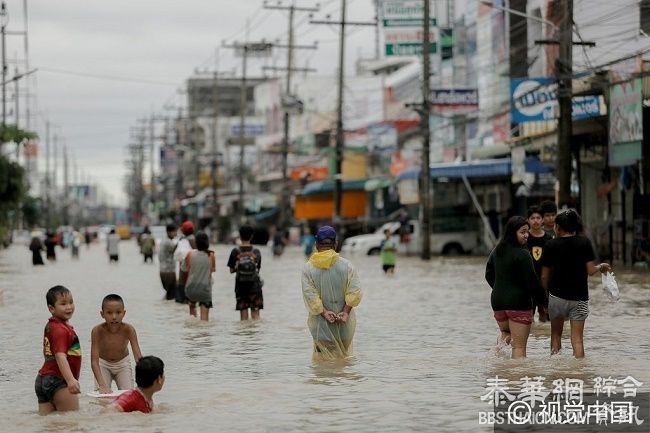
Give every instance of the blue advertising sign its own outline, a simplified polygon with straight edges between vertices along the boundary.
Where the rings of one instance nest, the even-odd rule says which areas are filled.
[[[559,108],[557,100],[557,82],[552,78],[546,77],[528,78],[511,79],[511,115],[512,123],[516,123],[535,121],[553,120],[559,118]],[[572,120],[580,120],[599,116],[605,114],[601,96],[581,96],[572,98]]]

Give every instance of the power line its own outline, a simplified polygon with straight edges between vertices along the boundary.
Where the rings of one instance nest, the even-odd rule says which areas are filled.
[[[39,66],[38,69],[45,72],[75,76],[80,76],[89,78],[124,82],[155,85],[172,86],[177,86],[177,83],[135,78],[115,76],[102,74],[88,73],[47,67]]]

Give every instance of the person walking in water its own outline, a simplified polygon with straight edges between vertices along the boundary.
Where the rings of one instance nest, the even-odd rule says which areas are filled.
[[[119,262],[119,245],[120,239],[118,235],[116,234],[115,229],[111,229],[111,230],[107,238],[107,244],[106,248],[109,258],[109,262]]]
[[[540,280],[541,285],[541,280],[542,260],[546,243],[553,238],[551,235],[545,232],[542,226],[543,217],[539,207],[535,206],[531,206],[528,210],[528,216],[529,234],[527,242],[527,247],[532,256],[536,274]],[[541,306],[537,304],[533,307],[537,307],[539,315],[539,322],[548,322],[548,312]],[[546,293],[546,297],[548,300],[548,293]]]
[[[185,287],[185,293],[188,300],[189,308],[189,312],[191,316],[196,316],[196,304],[199,303],[200,313],[200,319],[206,321],[209,319],[209,310],[213,307],[212,298],[212,275],[215,271],[215,255],[213,251],[209,250],[209,238],[207,234],[203,232],[198,232],[196,236],[196,244],[197,248],[189,252],[181,266],[182,270],[187,273],[187,279]]]
[[[177,282],[176,273],[176,263],[174,260],[174,255],[177,245],[176,237],[177,231],[175,224],[169,224],[166,228],[166,238],[162,240],[159,249],[159,268],[160,276],[163,288],[165,291],[165,300],[174,300]]]
[[[43,259],[41,253],[44,248],[43,243],[38,235],[33,235],[29,248],[32,253],[32,262],[34,266],[40,265],[44,265]]]
[[[52,262],[56,261],[56,242],[55,237],[53,232],[47,232],[46,238],[44,244],[46,251],[46,256],[47,260]]]
[[[305,225],[303,229],[303,234],[300,243],[303,247],[303,251],[307,260],[313,252],[315,244],[315,238],[311,231],[309,226]]]
[[[184,261],[187,254],[192,250],[196,248],[196,244],[194,232],[194,224],[190,221],[184,221],[181,226],[181,231],[182,235],[174,252],[174,260],[180,264]],[[175,301],[178,303],[186,303],[187,299],[185,295],[185,286],[187,278],[187,273],[181,269],[180,270],[175,295]]]
[[[545,294],[536,275],[532,258],[526,247],[529,234],[529,227],[526,219],[520,216],[513,216],[507,221],[503,235],[490,255],[486,266],[485,277],[492,290],[491,297],[491,305],[500,331],[500,335],[497,341],[497,351],[509,343],[512,347],[512,358],[521,358],[526,357],[527,341],[533,319],[533,298],[538,305],[546,307],[547,303]]]
[[[316,234],[316,251],[303,267],[301,279],[303,298],[309,314],[308,319],[308,326],[313,339],[314,356],[327,359],[344,358],[350,355],[352,343],[356,327],[356,318],[353,308],[358,306],[362,298],[362,292],[360,282],[356,270],[348,260],[339,256],[335,250],[336,242],[336,231],[330,226],[322,226]]]
[[[584,358],[584,349],[583,336],[585,321],[589,313],[588,277],[599,271],[606,274],[611,268],[608,263],[594,264],[595,254],[591,243],[587,237],[582,234],[583,228],[581,218],[573,208],[559,212],[555,218],[555,226],[556,238],[549,241],[546,245],[542,265],[542,283],[549,293],[549,315],[551,322],[551,355],[560,352],[563,329],[565,320],[570,320],[571,336],[571,343],[573,350],[573,355],[577,358]]]
[[[250,316],[252,320],[260,320],[260,310],[264,307],[262,287],[263,283],[259,273],[261,266],[262,258],[260,250],[253,247],[251,243],[253,237],[254,231],[253,227],[249,225],[242,225],[239,230],[240,241],[241,245],[231,251],[227,264],[231,274],[236,273],[235,282],[236,310],[240,311],[240,320],[248,320],[250,311]]]
[[[155,240],[150,231],[148,225],[144,229],[140,239],[140,250],[143,255],[145,264],[150,260],[153,265],[153,257],[155,250]]]

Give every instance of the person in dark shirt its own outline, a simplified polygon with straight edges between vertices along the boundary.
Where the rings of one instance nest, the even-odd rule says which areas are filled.
[[[253,320],[260,320],[260,310],[263,309],[263,295],[262,290],[263,282],[259,274],[262,259],[260,250],[251,246],[251,241],[255,230],[249,225],[242,225],[239,230],[241,246],[232,250],[228,260],[227,266],[231,273],[236,273],[235,282],[236,310],[240,311],[240,320],[248,320],[250,311],[250,315]],[[254,264],[254,269],[249,270],[249,267]]]
[[[553,238],[552,236],[545,232],[542,227],[543,217],[540,208],[536,206],[531,206],[528,210],[528,216],[529,234],[527,244],[528,249],[533,259],[535,271],[541,283],[541,279],[542,259],[546,243]],[[539,315],[539,322],[548,322],[548,312],[540,305],[536,305]],[[548,298],[548,294],[546,294],[547,300]]]
[[[610,265],[606,263],[594,264],[595,256],[591,242],[582,233],[582,223],[580,217],[576,211],[572,209],[561,211],[555,218],[555,229],[557,237],[547,242],[542,261],[542,284],[549,294],[549,315],[551,322],[551,354],[559,353],[561,346],[561,341],[564,323],[566,319],[570,320],[571,328],[571,341],[574,357],[579,358],[584,357],[583,333],[585,321],[589,313],[588,300],[588,276],[598,272],[605,273],[611,269]]]
[[[550,200],[545,200],[540,203],[539,207],[543,218],[543,230],[553,238],[557,237],[556,236],[555,229],[555,219],[557,212],[557,207],[556,203]]]
[[[533,261],[526,247],[529,229],[526,219],[520,216],[515,216],[510,218],[506,224],[502,237],[490,255],[486,266],[485,279],[492,288],[491,305],[501,333],[497,343],[497,351],[506,344],[512,344],[512,358],[526,357],[526,351],[527,341],[533,319],[533,297],[538,304],[546,306],[546,298],[534,269]]]

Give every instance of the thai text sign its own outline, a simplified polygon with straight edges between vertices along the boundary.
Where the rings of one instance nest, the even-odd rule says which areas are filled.
[[[464,107],[469,108],[473,107],[478,108],[479,99],[478,98],[478,89],[457,88],[455,89],[436,89],[431,91],[431,105],[439,107]]]
[[[538,78],[523,78],[511,80],[511,103],[512,123],[552,120],[559,118],[559,106],[557,100],[557,83],[553,78],[545,77]],[[606,114],[602,102],[602,97],[596,96],[581,96],[572,98],[572,120],[581,120]]]

